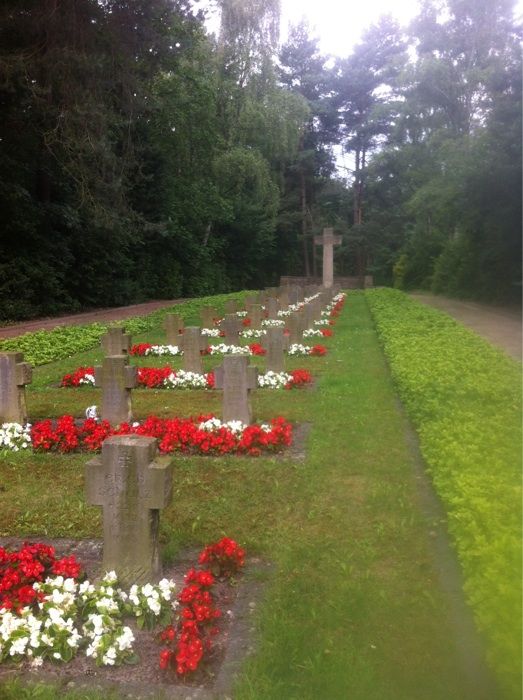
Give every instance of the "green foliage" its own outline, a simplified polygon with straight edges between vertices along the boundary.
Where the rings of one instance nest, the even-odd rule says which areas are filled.
[[[367,290],[366,295],[400,395],[419,434],[421,449],[436,488],[448,511],[448,523],[465,575],[465,590],[479,628],[488,636],[490,661],[499,674],[510,697],[518,698],[521,683],[521,367],[446,315],[416,302],[398,290]]]

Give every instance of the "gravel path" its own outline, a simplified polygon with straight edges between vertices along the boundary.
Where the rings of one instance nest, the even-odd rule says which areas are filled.
[[[103,309],[66,316],[46,318],[14,324],[0,328],[0,339],[18,336],[28,332],[51,329],[61,325],[79,325],[91,323],[118,320],[148,314],[158,309],[172,306],[186,300],[177,298],[176,300],[159,300],[128,306]]]
[[[411,293],[411,297],[423,303],[434,307],[448,314],[483,337],[494,345],[503,350],[513,358],[522,361],[522,318],[520,312],[511,308],[494,306],[468,301],[462,301],[425,293]]]

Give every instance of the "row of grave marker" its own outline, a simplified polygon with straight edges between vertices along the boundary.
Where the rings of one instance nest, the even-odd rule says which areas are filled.
[[[125,587],[157,580],[162,576],[159,552],[159,529],[160,510],[168,506],[172,499],[173,481],[173,465],[171,457],[158,457],[157,439],[135,435],[109,437],[103,442],[101,454],[88,462],[85,467],[85,490],[87,503],[103,507],[103,554],[102,571],[116,571],[121,585]],[[131,338],[121,329],[111,329],[101,342],[106,356],[96,374],[97,385],[105,387],[107,395],[122,403],[122,411],[130,411],[130,391],[135,382],[136,369],[127,364]],[[257,383],[257,369],[250,366],[247,356],[232,355],[223,357],[223,365],[215,371],[216,387],[224,390],[224,421],[240,419],[247,424],[251,422],[249,395]],[[23,361],[23,353],[0,353],[0,415],[13,414],[23,418],[16,422],[23,422],[26,415],[24,386],[31,381],[32,370],[29,363]],[[272,354],[271,347],[277,347],[273,355],[283,358],[283,328],[268,328],[267,337],[268,356]],[[200,330],[186,328],[183,335],[185,350],[189,355],[188,344],[199,348],[201,341]]]
[[[132,419],[131,391],[136,385],[137,368],[128,364],[132,337],[121,327],[109,328],[101,343],[105,357],[101,365],[95,368],[95,386],[102,388],[101,417],[114,425]],[[223,366],[216,371],[216,388],[223,388],[223,419],[249,423],[252,417],[249,401],[249,391],[255,387],[252,369],[248,367],[248,357],[232,356],[223,357]],[[301,342],[304,330],[320,319],[323,304],[330,300],[337,290],[328,290],[285,318],[288,334],[284,335],[283,327],[268,327],[263,343],[266,350],[266,369],[277,372],[284,371],[284,351],[289,343]],[[26,423],[28,417],[24,387],[32,381],[32,366],[23,360],[23,354],[16,352],[0,353],[0,423],[9,422]],[[199,327],[183,327],[183,320],[175,314],[166,314],[166,332],[169,339],[183,350],[183,370],[202,374],[203,370],[201,351],[208,345]],[[227,314],[220,324],[227,341],[236,342],[243,325],[235,311]],[[263,292],[266,306],[271,299],[287,301],[291,297],[298,300],[306,294],[295,288],[294,294],[276,289]],[[205,328],[212,314],[213,326],[216,318],[216,310],[205,306],[201,316]],[[246,302],[247,314],[262,308],[257,299],[251,296]],[[312,296],[315,290],[310,288],[306,290]],[[229,302],[229,310],[234,307]]]

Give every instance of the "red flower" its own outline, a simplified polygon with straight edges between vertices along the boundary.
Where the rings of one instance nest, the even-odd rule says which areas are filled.
[[[318,344],[314,345],[311,349],[310,355],[315,356],[321,356],[325,355],[327,351],[326,347]]]
[[[266,354],[266,351],[261,344],[257,343],[250,343],[248,347],[253,355],[258,355],[262,356]]]

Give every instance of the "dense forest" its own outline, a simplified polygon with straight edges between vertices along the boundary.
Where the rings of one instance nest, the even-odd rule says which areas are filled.
[[[515,20],[513,0],[424,0],[412,25],[403,30],[389,17],[383,17],[343,59],[321,55],[316,37],[304,23],[292,28],[284,45],[279,42],[280,0],[216,0],[222,20],[216,35],[206,32],[205,17],[189,0],[2,0],[0,11],[0,319],[9,320],[157,298],[200,295],[275,284],[281,274],[315,274],[320,268],[312,239],[327,224],[344,236],[336,261],[338,274],[373,273],[376,283],[495,301],[515,301],[521,294],[521,28]],[[350,171],[337,169],[335,153],[349,153]]]

